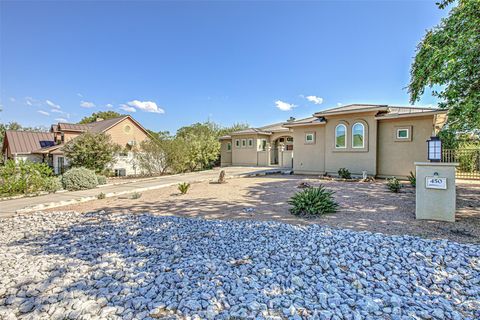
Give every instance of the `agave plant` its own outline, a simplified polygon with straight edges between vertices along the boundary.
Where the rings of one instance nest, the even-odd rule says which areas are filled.
[[[178,185],[178,190],[179,190],[181,194],[186,194],[188,191],[191,185],[189,184],[191,183],[184,182],[179,184]]]
[[[333,197],[334,192],[326,190],[321,184],[319,187],[310,187],[296,193],[288,202],[293,208],[290,208],[290,212],[295,215],[318,215],[335,212],[338,206]]]

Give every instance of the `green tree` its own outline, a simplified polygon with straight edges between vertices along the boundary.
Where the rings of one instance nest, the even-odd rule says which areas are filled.
[[[118,117],[125,116],[125,115],[119,113],[114,111],[108,110],[110,111],[100,111],[95,113],[91,113],[93,114],[85,117],[80,120],[79,124],[85,124],[89,123],[96,122],[98,118],[105,120]]]
[[[449,119],[447,125],[447,130],[460,131],[471,131],[480,128],[480,0],[458,0],[458,4],[451,9],[447,18],[442,19],[439,25],[428,31],[418,46],[413,64],[411,68],[411,80],[409,86],[410,99],[412,103],[419,100],[426,87],[434,88],[433,95],[439,98],[441,107],[449,109]],[[438,5],[440,9],[445,9],[454,0],[443,0]]]
[[[63,148],[65,155],[69,160],[72,167],[84,167],[93,170],[98,173],[104,171],[108,165],[113,163],[114,161],[115,154],[120,151],[120,146],[112,142],[110,136],[104,133],[93,133],[87,132],[68,142]]]
[[[181,146],[182,144],[185,151],[183,162],[185,161],[186,166],[190,171],[194,171],[200,169],[210,168],[218,157],[220,150],[220,143],[218,139],[220,128],[218,125],[212,122],[206,122],[204,123],[196,123],[192,125],[180,128],[177,132],[176,139]]]

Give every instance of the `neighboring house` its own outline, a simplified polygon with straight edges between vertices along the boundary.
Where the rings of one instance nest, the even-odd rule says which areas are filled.
[[[149,133],[134,119],[130,116],[124,116],[105,120],[99,118],[95,123],[83,124],[61,123],[52,125],[49,132],[6,131],[2,150],[6,159],[12,159],[16,161],[23,160],[28,160],[36,162],[44,162],[49,164],[57,174],[63,173],[68,166],[68,159],[65,157],[62,149],[65,144],[86,132],[103,133],[110,135],[112,142],[122,146],[122,152],[116,155],[115,163],[110,167],[116,175],[129,175],[137,173],[137,169],[134,162],[132,149],[141,142],[149,138]]]
[[[254,165],[258,166],[277,165],[281,167],[292,168],[295,173],[306,174],[337,174],[339,168],[347,168],[353,175],[362,175],[363,171],[372,176],[385,177],[393,176],[404,177],[414,170],[414,161],[427,161],[427,147],[426,140],[439,131],[446,121],[446,110],[434,108],[402,107],[383,105],[352,104],[315,113],[312,117],[254,129],[243,130],[221,138],[221,162],[223,166],[234,165]]]

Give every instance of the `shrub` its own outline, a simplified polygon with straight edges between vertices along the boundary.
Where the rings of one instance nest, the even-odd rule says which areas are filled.
[[[322,186],[316,187],[318,188],[313,187],[307,188],[301,191],[296,193],[288,202],[293,208],[290,208],[290,212],[295,215],[319,215],[328,213],[335,212],[338,206],[333,197],[333,192],[327,190]]]
[[[2,166],[0,166],[0,194],[5,195],[11,195],[35,193],[44,190],[46,184],[45,179],[54,175],[52,170],[46,163],[37,163],[29,161],[20,161],[16,164],[14,160],[9,160]]]
[[[392,178],[387,179],[387,186],[389,190],[395,193],[398,193],[403,186],[400,182],[396,177],[392,177]]]
[[[98,175],[96,176],[97,178],[98,185],[103,185],[107,184],[107,180],[106,176],[102,175]]]
[[[142,195],[142,194],[138,192],[134,192],[131,196],[131,199],[139,199]]]
[[[346,179],[351,179],[351,174],[349,170],[345,168],[341,168],[338,170],[338,174],[341,178]]]
[[[416,187],[416,178],[415,174],[411,171],[410,172],[410,176],[409,174],[408,179],[412,187]]]
[[[179,190],[181,194],[186,194],[188,191],[191,185],[189,184],[191,183],[184,182],[179,184],[178,185],[178,190]]]
[[[105,199],[106,198],[106,194],[102,192],[97,195],[97,199],[102,200],[100,199]]]
[[[79,167],[81,168],[73,168],[69,170],[63,175],[62,180],[63,185],[64,189],[72,191],[75,190],[81,190],[95,188],[98,184],[97,178],[94,171],[85,168]]]
[[[46,177],[44,183],[44,191],[46,191],[50,193],[54,193],[62,189],[62,182],[60,178],[58,177]]]

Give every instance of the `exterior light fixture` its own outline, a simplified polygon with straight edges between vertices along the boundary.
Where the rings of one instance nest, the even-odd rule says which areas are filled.
[[[431,162],[440,162],[442,158],[442,144],[440,138],[435,136],[433,136],[429,139],[431,140],[427,140],[428,150],[428,160]]]

